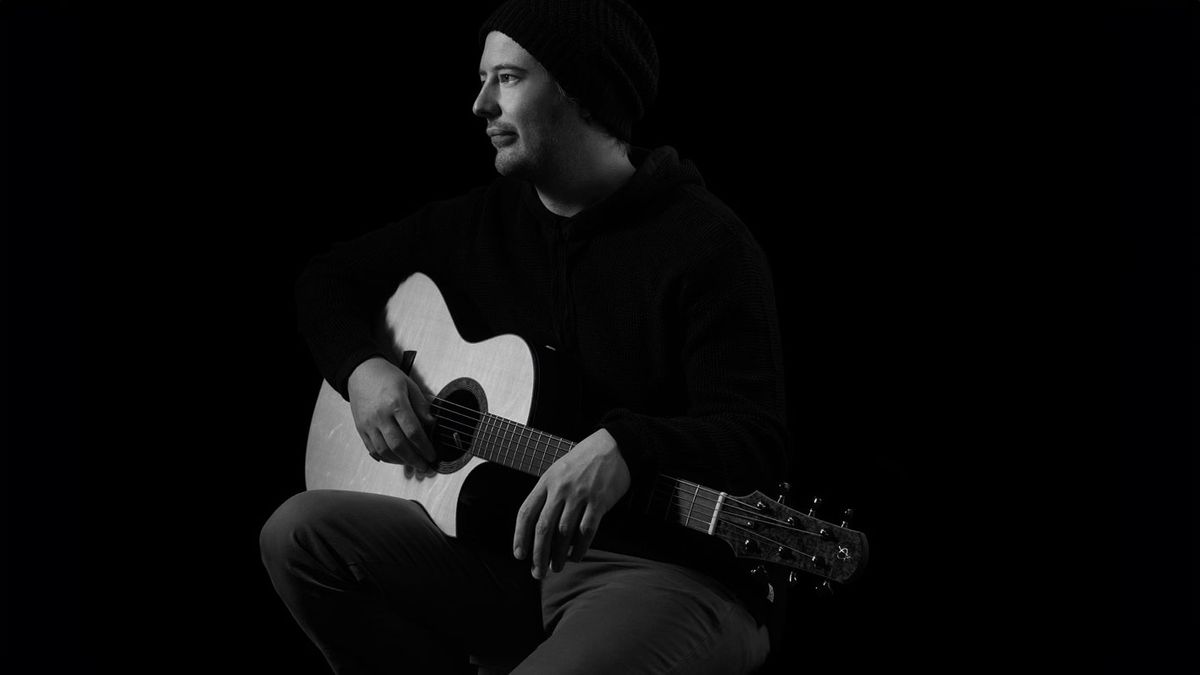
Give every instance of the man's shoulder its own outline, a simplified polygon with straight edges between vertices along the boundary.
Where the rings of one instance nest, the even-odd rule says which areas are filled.
[[[749,229],[736,211],[723,200],[698,182],[676,186],[660,202],[661,210],[653,220],[655,228],[661,228],[682,241],[690,241],[702,248],[733,246],[740,247],[757,245]]]

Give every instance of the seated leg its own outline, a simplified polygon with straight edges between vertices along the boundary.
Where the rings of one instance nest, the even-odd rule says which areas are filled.
[[[678,566],[602,551],[590,551],[583,562],[567,564],[562,572],[549,574],[543,585],[543,610],[549,636],[513,671],[515,675],[541,673],[584,674],[623,673],[749,674],[765,662],[769,646],[766,626],[760,626],[731,591],[703,574]]]
[[[455,672],[466,662],[466,653],[526,652],[542,637],[537,589],[524,564],[507,555],[481,550],[457,539],[446,537],[415,502],[373,494],[317,489],[298,494],[280,506],[264,526],[260,537],[261,557],[276,590],[304,632],[314,641],[336,673]]]

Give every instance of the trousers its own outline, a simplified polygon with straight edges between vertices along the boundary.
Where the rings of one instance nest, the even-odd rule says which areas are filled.
[[[333,490],[301,492],[283,503],[263,526],[260,537],[261,558],[273,586],[305,634],[315,643],[335,673],[460,673],[473,656],[515,664],[513,674],[708,673],[727,675],[751,672],[765,662],[770,643],[767,634],[730,590],[710,577],[689,568],[596,549],[540,581],[532,578],[529,564],[503,552],[444,535],[416,502],[374,494]]]

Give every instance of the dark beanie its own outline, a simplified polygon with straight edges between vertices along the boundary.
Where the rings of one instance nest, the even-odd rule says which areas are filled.
[[[479,40],[481,48],[491,30],[509,36],[546,68],[568,94],[579,101],[606,130],[619,139],[629,141],[633,124],[644,116],[656,96],[659,64],[655,43],[648,28],[637,12],[621,0],[507,0],[480,27]]]

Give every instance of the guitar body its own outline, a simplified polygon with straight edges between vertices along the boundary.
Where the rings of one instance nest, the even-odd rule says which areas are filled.
[[[372,460],[357,430],[349,404],[326,382],[322,384],[309,429],[305,468],[308,489],[336,489],[374,493],[411,500],[421,505],[444,534],[498,546],[510,546],[515,512],[543,473],[575,445],[566,439],[583,433],[574,403],[577,383],[566,377],[570,362],[549,351],[537,353],[517,335],[502,335],[478,342],[463,339],[441,292],[430,278],[418,272],[403,282],[386,305],[382,339],[392,350],[391,356],[425,392],[437,422],[428,431],[437,454],[436,473],[428,477],[410,473],[403,466]],[[758,491],[742,496],[730,495],[686,480],[658,475],[649,494],[639,496],[624,515],[610,512],[594,544],[612,527],[673,551],[694,548],[670,542],[714,537],[727,545],[735,557],[784,567],[794,575],[803,572],[841,583],[856,577],[866,560],[867,542],[863,534],[787,507]],[[539,424],[554,434],[528,425],[536,409]],[[538,396],[540,387],[554,395]]]
[[[386,330],[398,364],[406,352],[414,353],[409,374],[424,391],[459,402],[462,406],[523,423],[529,421],[533,408],[536,380],[534,354],[525,341],[516,335],[502,335],[472,344],[461,337],[440,291],[429,277],[418,272],[402,283],[387,305],[385,318]],[[459,503],[469,476],[486,461],[475,456],[458,452],[451,444],[435,444],[439,451],[438,474],[428,477],[407,476],[403,466],[372,460],[356,428],[349,404],[328,383],[323,381],[311,421],[306,450],[305,474],[307,489],[339,489],[375,493],[413,500],[421,504],[441,530],[449,536],[457,536]]]

